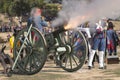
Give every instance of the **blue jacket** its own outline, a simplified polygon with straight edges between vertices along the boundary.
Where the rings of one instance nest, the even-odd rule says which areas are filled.
[[[44,26],[45,28],[47,26],[47,22],[43,20],[42,20],[41,16],[35,16],[34,18],[30,17],[28,20],[28,24],[26,25],[29,27],[31,23],[32,25],[32,20],[34,24],[33,26],[37,28],[42,32],[44,31],[42,30]]]
[[[111,44],[114,46],[116,46],[119,40],[119,39],[116,33],[113,29],[108,29],[106,33],[107,33],[107,41],[108,43],[113,42]]]

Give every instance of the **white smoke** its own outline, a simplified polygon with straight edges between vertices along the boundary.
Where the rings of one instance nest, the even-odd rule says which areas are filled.
[[[112,18],[116,18],[120,16],[120,9],[119,4],[120,6],[120,0],[63,0],[62,6],[62,10],[58,13],[58,17],[52,22],[52,26],[59,26],[59,25],[67,23],[73,25],[70,27],[76,27],[81,24],[87,21],[95,21],[97,18],[97,20],[103,18],[103,17]]]

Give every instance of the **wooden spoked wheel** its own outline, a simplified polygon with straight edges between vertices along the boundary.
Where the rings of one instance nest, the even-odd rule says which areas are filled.
[[[65,51],[67,52],[60,52],[59,55],[59,60],[58,60],[60,64],[61,67],[65,70],[69,72],[73,72],[78,70],[82,67],[84,63],[86,58],[86,54],[88,53],[88,48],[86,40],[83,34],[79,31],[73,30],[69,30],[71,31],[66,31],[66,32],[61,34],[61,39],[64,44],[65,45],[67,50]]]
[[[47,57],[46,42],[43,36],[39,30],[33,27],[32,27],[28,35],[27,36],[28,30],[27,28],[21,30],[18,34],[15,39],[14,46],[14,60],[16,60],[16,58],[18,55],[19,52],[20,54],[20,55],[17,62],[17,66],[20,70],[26,74],[31,75],[37,73],[41,70],[45,63]],[[21,52],[20,50],[21,48]]]

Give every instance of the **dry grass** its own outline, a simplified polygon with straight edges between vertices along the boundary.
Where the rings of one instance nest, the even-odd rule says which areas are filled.
[[[64,79],[65,76],[67,79],[68,76],[62,74],[58,74],[46,73],[41,73],[34,75],[30,76],[20,75],[13,75],[12,77],[8,78],[5,79],[8,80],[63,80],[61,79],[65,80]]]

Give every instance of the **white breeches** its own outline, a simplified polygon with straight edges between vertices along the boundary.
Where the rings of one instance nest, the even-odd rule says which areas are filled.
[[[104,67],[104,51],[98,51],[99,59],[99,65],[100,67]],[[90,67],[94,66],[92,64],[96,50],[92,50],[90,54],[89,55],[89,59],[88,66],[92,66]]]

